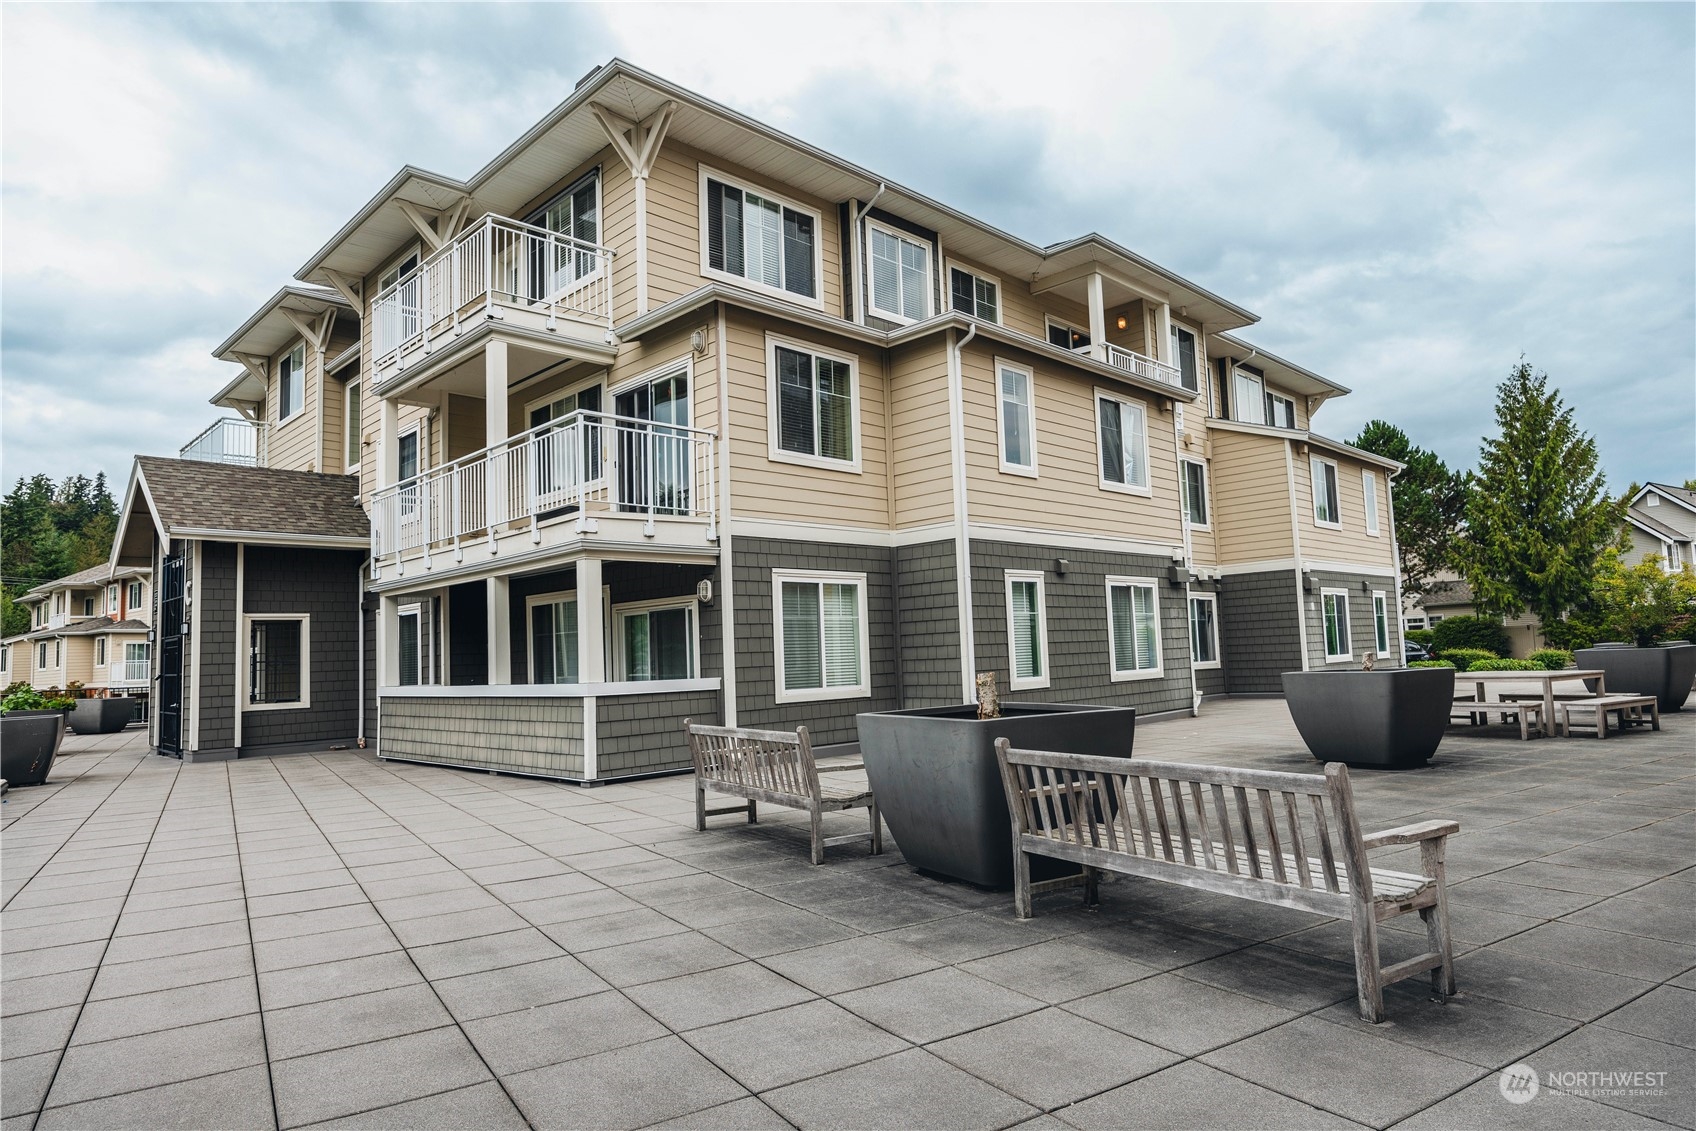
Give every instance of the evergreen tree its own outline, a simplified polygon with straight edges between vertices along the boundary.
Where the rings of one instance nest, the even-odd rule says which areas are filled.
[[[43,473],[18,481],[0,502],[0,567],[4,591],[15,599],[35,585],[102,564],[109,556],[119,511],[102,472],[91,479],[82,475],[69,476],[59,485]]]
[[[1395,533],[1400,554],[1404,594],[1411,597],[1428,593],[1433,575],[1452,565],[1454,541],[1467,504],[1468,486],[1466,474],[1450,469],[1435,453],[1414,445],[1404,431],[1380,419],[1369,422],[1352,442],[1354,446],[1397,461],[1406,466],[1392,481]]]
[[[1547,377],[1522,361],[1498,388],[1496,415],[1500,435],[1482,443],[1480,464],[1465,511],[1465,532],[1455,547],[1458,569],[1472,587],[1475,605],[1483,611],[1513,616],[1529,609],[1548,625],[1588,599],[1601,556],[1619,540],[1623,507],[1607,493],[1594,439],[1579,429],[1558,391],[1547,389]]]

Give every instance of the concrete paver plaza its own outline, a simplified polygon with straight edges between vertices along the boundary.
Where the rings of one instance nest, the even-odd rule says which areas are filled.
[[[1009,896],[930,880],[888,855],[837,847],[814,869],[794,815],[768,809],[756,827],[725,818],[697,834],[687,777],[590,788],[374,760],[356,750],[196,766],[148,755],[142,733],[69,740],[49,786],[12,790],[3,808],[3,1129],[317,1126],[482,1128],[793,1127],[1692,1127],[1696,1112],[1696,712],[1683,712],[1657,734],[1522,742],[1502,728],[1453,730],[1428,769],[1354,774],[1367,830],[1438,815],[1463,824],[1448,851],[1460,997],[1435,1002],[1422,979],[1390,991],[1385,1025],[1358,1022],[1347,923],[1123,877],[1105,886],[1100,911],[1084,911],[1076,891],[1041,897],[1033,920],[1016,921]],[[1145,756],[1313,771],[1278,700],[1209,703],[1201,717],[1143,724],[1135,748]],[[1526,1062],[1545,1082],[1530,1102],[1510,1104],[1498,1086],[1501,1068]],[[1417,916],[1389,928],[1386,962],[1421,950]],[[1549,1088],[1547,1073],[1662,1073],[1628,1080],[1573,1076]]]

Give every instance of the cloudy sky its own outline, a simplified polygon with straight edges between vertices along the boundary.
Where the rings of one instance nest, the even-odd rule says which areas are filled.
[[[1549,374],[1600,444],[1611,485],[1696,476],[1696,62],[1696,9],[1689,5],[1189,6],[925,8],[357,5],[11,6],[4,12],[0,153],[0,476],[104,471],[121,482],[134,452],[171,453],[219,414],[205,400],[234,374],[208,353],[405,162],[465,177],[568,94],[582,73],[616,54],[1041,244],[1097,230],[1261,314],[1250,339],[1356,389],[1320,414],[1320,430],[1344,438],[1373,416],[1391,420],[1454,463],[1469,467],[1492,420],[1493,388],[1522,354]]]

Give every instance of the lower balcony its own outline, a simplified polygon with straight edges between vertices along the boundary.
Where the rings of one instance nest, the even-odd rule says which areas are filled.
[[[375,493],[371,505],[372,579],[393,582],[422,570],[448,572],[481,558],[485,562],[586,541],[617,545],[649,544],[696,550],[714,550],[718,536],[715,436],[709,431],[580,410]]]

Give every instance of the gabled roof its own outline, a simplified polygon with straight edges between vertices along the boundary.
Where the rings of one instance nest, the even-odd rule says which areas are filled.
[[[59,589],[70,588],[103,586],[110,577],[111,567],[104,563],[34,587],[27,591],[26,596],[45,595]]]
[[[218,360],[241,362],[244,370],[210,399],[215,406],[235,408],[242,404],[264,403],[267,381],[246,362],[263,362],[303,333],[290,318],[291,314],[308,323],[333,312],[334,316],[358,319],[359,313],[338,292],[325,288],[292,283],[281,288],[212,352]]]
[[[1654,536],[1675,542],[1684,543],[1692,542],[1692,536],[1651,515],[1641,504],[1634,504],[1628,508],[1626,518],[1632,523]]]
[[[192,538],[267,544],[363,549],[369,545],[370,523],[358,500],[357,477],[144,456],[137,456],[112,552],[113,568],[150,559],[150,549],[144,535],[149,524],[161,539]]]
[[[1632,500],[1633,504],[1640,503],[1650,491],[1691,511],[1696,513],[1696,493],[1681,487],[1651,482],[1644,485]]]
[[[144,633],[149,631],[149,626],[140,620],[128,619],[118,621],[108,616],[98,616],[72,622],[62,626],[37,630],[28,635],[32,639],[48,639],[56,637],[87,636],[129,632]]]
[[[466,201],[470,218],[488,211],[510,216],[558,182],[562,174],[607,147],[608,139],[590,106],[601,105],[630,120],[643,120],[672,104],[673,114],[667,137],[825,201],[876,200],[879,207],[938,232],[947,251],[1001,273],[1037,281],[1095,262],[1145,289],[1168,293],[1174,307],[1187,307],[1212,327],[1236,327],[1258,322],[1258,316],[1095,233],[1043,247],[1026,241],[615,57],[580,81],[571,95],[465,182],[409,166],[403,168],[297,271],[296,278],[319,284],[331,281],[326,269],[357,278],[376,268],[417,235],[401,203],[439,213]]]
[[[1432,582],[1419,602],[1425,609],[1473,605],[1473,594],[1471,586],[1467,582],[1458,580]]]

